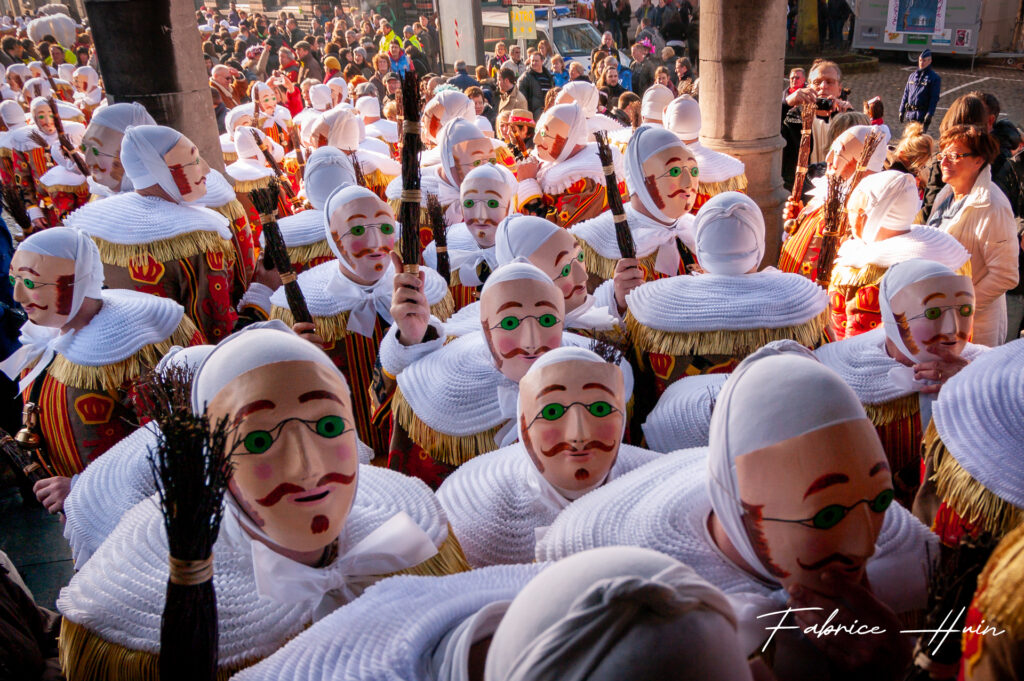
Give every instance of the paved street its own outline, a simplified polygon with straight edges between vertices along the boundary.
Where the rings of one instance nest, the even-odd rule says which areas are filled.
[[[1001,118],[1007,118],[1020,126],[1024,126],[1024,72],[1003,67],[977,65],[972,72],[970,59],[955,59],[939,55],[932,66],[942,78],[942,90],[934,121],[928,132],[938,137],[938,125],[945,112],[957,97],[977,89],[994,94],[999,99],[1002,109]],[[850,100],[859,112],[863,101],[877,95],[882,97],[886,113],[885,120],[892,130],[895,139],[902,134],[902,126],[898,120],[898,106],[907,78],[916,67],[904,61],[891,60],[880,60],[879,71],[870,73],[852,74],[844,79],[844,85],[852,90]]]

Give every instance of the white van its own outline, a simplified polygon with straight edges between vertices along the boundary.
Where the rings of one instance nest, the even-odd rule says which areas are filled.
[[[553,37],[547,35],[547,18],[537,18],[536,26],[537,40],[526,41],[527,47],[534,46],[540,40],[547,40],[557,54],[561,55],[567,64],[571,60],[582,64],[586,73],[590,71],[591,52],[601,44],[601,34],[590,21],[575,17],[557,16],[558,11],[552,21]],[[493,56],[496,43],[503,42],[510,48],[515,42],[511,37],[509,11],[495,10],[482,12],[485,58],[489,59]],[[620,49],[617,56],[621,65],[628,67],[631,61],[629,55]]]

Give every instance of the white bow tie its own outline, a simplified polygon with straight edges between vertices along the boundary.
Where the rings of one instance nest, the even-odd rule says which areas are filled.
[[[19,384],[19,394],[25,391],[29,386],[48,366],[56,353],[69,346],[74,336],[74,330],[61,334],[59,328],[46,327],[27,322],[21,328],[19,339],[21,347],[0,364],[0,369],[14,381],[22,370],[34,361],[35,365]]]

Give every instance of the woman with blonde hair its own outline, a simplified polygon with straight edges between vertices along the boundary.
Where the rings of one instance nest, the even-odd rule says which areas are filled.
[[[919,186],[922,182],[921,175],[924,168],[937,151],[936,140],[924,132],[923,124],[915,120],[905,125],[903,134],[892,153],[889,169],[909,173],[918,178]]]

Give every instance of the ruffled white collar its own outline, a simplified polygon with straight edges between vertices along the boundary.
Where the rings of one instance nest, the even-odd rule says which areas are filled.
[[[561,194],[573,184],[582,179],[590,179],[602,187],[605,183],[605,179],[598,153],[596,143],[590,142],[576,155],[560,162],[543,162],[537,174],[537,181],[545,194],[552,195]],[[620,178],[624,177],[621,154],[616,147],[611,147],[616,176]]]
[[[744,163],[733,157],[723,153],[709,149],[698,141],[686,145],[696,159],[699,170],[699,180],[703,183],[713,183],[722,182],[745,174],[745,167]]]
[[[637,211],[631,204],[626,204],[625,210],[629,227],[635,243],[638,258],[643,258],[658,252],[658,261],[663,267],[657,268],[659,272],[672,275],[678,272],[679,253],[674,242],[678,239],[692,251],[695,251],[695,216],[688,213],[682,216],[672,225],[662,223]],[[610,209],[592,219],[581,222],[571,228],[571,232],[604,258],[617,260],[622,257],[618,247],[613,216]]]
[[[214,232],[229,241],[232,237],[227,218],[210,209],[193,205],[173,203],[156,197],[140,195],[134,192],[126,192],[88,203],[67,216],[64,225],[82,231],[94,237],[118,244],[145,244],[199,231]]]
[[[291,247],[311,245],[326,240],[326,228],[324,215],[321,210],[311,209],[280,218],[277,222],[286,246]],[[263,241],[263,235],[261,235],[261,244]]]
[[[836,265],[857,268],[868,266],[889,267],[899,262],[914,258],[922,258],[940,263],[956,270],[963,266],[971,256],[956,238],[941,230],[923,225],[915,225],[907,232],[879,241],[867,242],[855,237],[848,238],[838,250]]]
[[[241,158],[228,165],[225,169],[228,175],[236,182],[249,182],[259,180],[273,175],[273,171],[263,163],[250,159]]]

